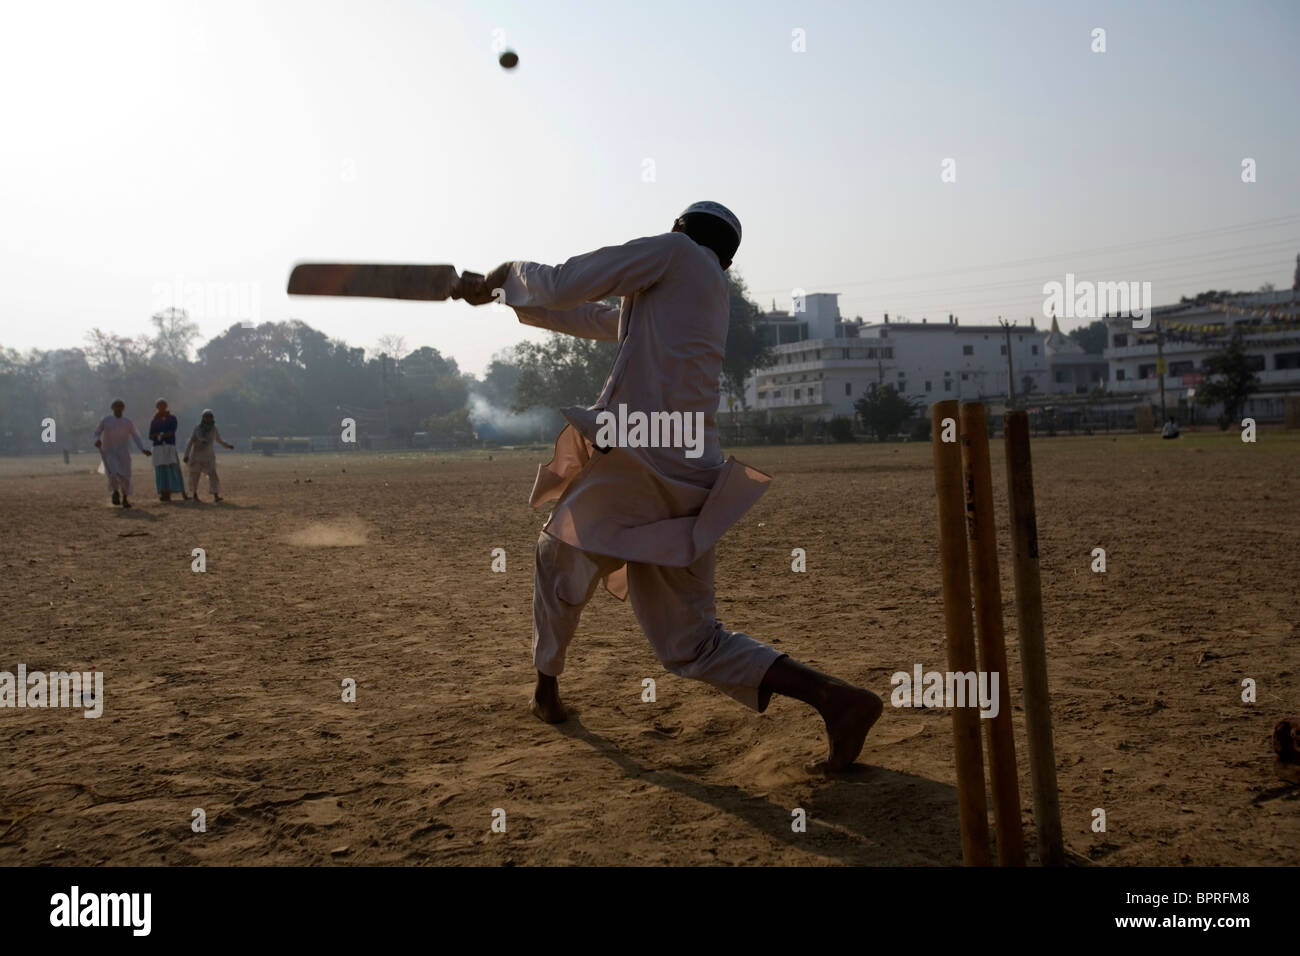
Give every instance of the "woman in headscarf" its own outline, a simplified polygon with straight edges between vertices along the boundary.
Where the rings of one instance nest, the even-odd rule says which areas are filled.
[[[199,501],[198,486],[199,477],[205,470],[208,474],[209,488],[215,503],[224,500],[219,494],[219,480],[216,470],[215,446],[219,444],[228,449],[233,449],[235,445],[227,443],[222,439],[216,426],[214,412],[210,409],[205,409],[186,446],[183,461],[189,465],[190,484],[195,490],[194,500]]]
[[[177,419],[169,410],[167,400],[159,399],[156,404],[156,413],[150,424],[149,437],[153,446],[153,459],[156,487],[161,501],[170,501],[172,492],[180,492],[183,498],[188,500],[183,481],[176,445]]]

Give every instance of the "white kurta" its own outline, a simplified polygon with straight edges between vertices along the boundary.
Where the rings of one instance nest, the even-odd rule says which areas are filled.
[[[539,673],[559,675],[583,610],[601,577],[615,596],[630,596],[637,620],[667,670],[708,683],[759,712],[768,702],[761,686],[768,669],[782,654],[745,634],[726,630],[717,619],[714,595],[715,542],[765,492],[769,477],[722,453],[715,418],[729,319],[729,289],[717,256],[682,233],[669,233],[598,250],[553,267],[530,262],[514,262],[504,285],[505,299],[524,323],[572,335],[618,342],[618,353],[598,401],[592,407],[562,409],[570,425],[560,434],[552,461],[539,469],[531,500],[534,505],[558,501],[537,545],[535,574],[533,658]],[[699,456],[689,457],[681,447],[617,447],[597,452],[599,413],[623,407],[629,412],[697,414],[704,427]],[[592,302],[610,295],[621,296],[621,309]]]
[[[729,317],[729,285],[716,255],[682,233],[666,233],[577,256],[556,267],[530,262],[514,262],[504,284],[504,302],[514,308],[521,322],[575,336],[616,341],[619,347],[612,369],[595,406],[561,410],[571,424],[558,437],[553,460],[539,469],[531,500],[534,506],[559,500],[545,530],[566,543],[587,552],[663,566],[687,567],[711,549],[724,532],[763,494],[771,478],[733,458],[723,459],[715,419]],[[608,454],[593,453],[599,412],[623,406],[629,411],[699,414],[704,424],[702,455],[688,458],[681,448],[616,448]],[[626,576],[616,569],[607,576],[606,586],[620,598],[626,595]],[[621,309],[593,302],[611,295],[621,296]]]
[[[100,441],[103,464],[110,491],[117,491],[129,496],[132,492],[131,485],[131,459],[130,444],[132,440],[142,452],[146,449],[137,428],[129,418],[109,414],[102,419],[94,433],[94,439]]]
[[[186,446],[184,456],[189,459],[191,464],[199,464],[215,466],[216,450],[217,445],[224,442],[215,423],[206,442],[200,438],[199,426],[195,428]]]

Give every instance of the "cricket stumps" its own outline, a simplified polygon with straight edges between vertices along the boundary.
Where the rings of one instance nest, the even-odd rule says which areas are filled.
[[[985,720],[999,864],[1024,865],[1025,853],[1012,720],[1012,700],[1003,627],[986,410],[982,404],[945,401],[931,406],[932,432],[949,670],[962,675],[976,670],[999,675],[997,715]],[[1005,417],[1005,440],[1017,614],[1028,747],[1039,858],[1042,865],[1061,865],[1064,859],[1044,645],[1036,526],[1027,414],[1010,410]],[[991,860],[978,710],[973,706],[953,706],[954,736],[963,855],[965,865],[990,865]]]
[[[932,405],[932,440],[939,525],[940,559],[943,587],[948,671],[963,674],[978,670],[971,616],[971,582],[967,558],[961,449],[959,441],[944,441],[945,432],[954,438],[957,434],[958,402],[946,401]],[[954,746],[963,861],[966,866],[986,866],[992,863],[988,832],[979,711],[974,706],[953,707]]]

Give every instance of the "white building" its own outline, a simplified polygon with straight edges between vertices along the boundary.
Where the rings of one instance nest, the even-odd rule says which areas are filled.
[[[1105,388],[1109,377],[1107,360],[1104,355],[1087,353],[1081,345],[1061,332],[1057,319],[1053,315],[1051,328],[1044,341],[1044,346],[1049,372],[1049,379],[1045,391],[1055,394],[1087,394],[1097,387]]]
[[[1223,349],[1234,333],[1238,333],[1261,386],[1244,413],[1265,418],[1281,417],[1284,396],[1300,394],[1300,291],[1289,290],[1240,296],[1217,302],[1188,302],[1151,309],[1149,328],[1135,329],[1131,318],[1106,318],[1108,341],[1106,355],[1110,370],[1109,390],[1116,394],[1137,395],[1157,402],[1161,383],[1159,365],[1163,356],[1166,405],[1172,411],[1194,395],[1194,390],[1203,382],[1206,360]]]
[[[940,322],[891,322],[887,314],[881,323],[844,322],[840,316],[835,293],[807,295],[804,312],[788,313],[774,311],[765,315],[776,359],[773,365],[756,373],[747,386],[746,400],[750,408],[768,413],[767,417],[821,419],[854,414],[854,404],[873,384],[889,384],[922,407],[942,399],[974,400],[1008,394],[1008,344],[1016,395],[1045,393],[1051,383],[1045,346],[1048,335],[1033,324],[1012,326],[1009,330],[999,325],[962,325],[954,316]]]

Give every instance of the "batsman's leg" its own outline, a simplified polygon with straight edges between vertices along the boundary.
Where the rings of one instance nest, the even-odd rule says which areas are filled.
[[[623,563],[615,559],[590,555],[543,532],[539,536],[535,560],[533,658],[538,676],[531,707],[533,713],[546,722],[557,723],[568,717],[558,694],[558,676],[564,669],[567,649],[577,629],[583,608],[593,595],[601,577],[617,569]]]
[[[875,694],[819,672],[742,633],[728,631],[716,620],[714,590],[715,553],[710,551],[686,569],[639,564],[629,564],[629,585],[634,610],[659,659],[670,672],[706,682],[753,709],[763,713],[773,693],[796,698],[816,708],[824,720],[829,741],[826,759],[808,766],[813,770],[839,770],[851,765],[860,752],[868,732],[883,710],[882,700]]]

